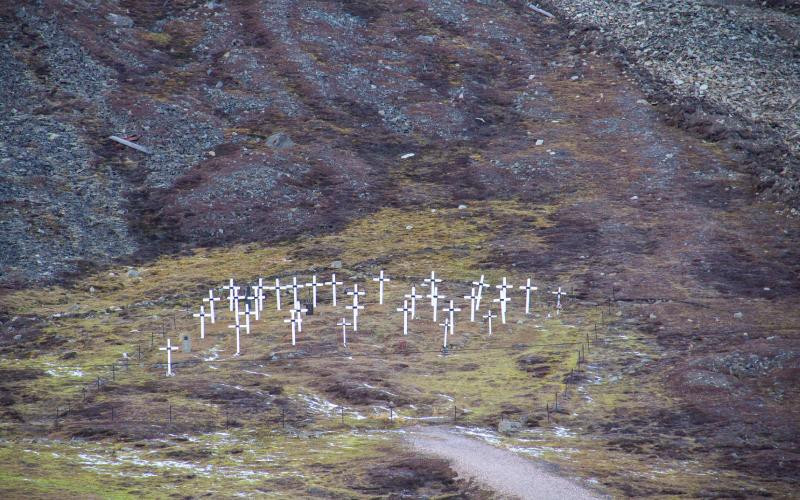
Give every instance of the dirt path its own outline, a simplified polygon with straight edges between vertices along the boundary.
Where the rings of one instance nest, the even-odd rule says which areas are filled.
[[[452,468],[462,477],[471,477],[502,495],[526,499],[583,499],[600,498],[599,496],[575,483],[556,475],[542,467],[507,450],[497,448],[477,440],[462,436],[440,427],[416,427],[409,433],[407,439],[412,446],[420,451],[450,460]]]

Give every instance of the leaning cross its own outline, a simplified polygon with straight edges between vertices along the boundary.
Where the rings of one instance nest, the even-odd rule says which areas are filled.
[[[492,322],[493,318],[496,318],[497,316],[493,311],[489,310],[483,317],[484,319],[488,319],[488,327],[489,335],[492,335]]]
[[[312,288],[312,306],[315,310],[317,306],[317,288],[324,284],[321,282],[317,282],[317,276],[313,274],[311,283],[306,283],[305,286]]]
[[[166,351],[167,357],[167,363],[166,376],[173,376],[174,374],[171,369],[171,352],[180,349],[176,346],[171,346],[171,339],[168,338],[166,347],[159,347],[159,350]]]
[[[531,291],[538,290],[538,287],[531,285],[531,280],[532,279],[528,278],[526,284],[527,285],[519,286],[519,290],[525,290],[526,294],[525,314],[530,314],[530,301]]]
[[[211,314],[206,314],[204,310],[204,306],[200,306],[200,312],[198,313],[194,313],[193,316],[194,317],[200,318],[200,327],[201,339],[204,339],[205,327],[204,329],[205,322],[205,318]]]
[[[404,300],[403,307],[395,309],[399,312],[403,312],[403,334],[404,336],[408,334],[408,313],[412,310],[408,306],[408,301]]]
[[[337,291],[336,289],[337,285],[341,286],[344,282],[337,282],[335,272],[331,276],[331,281],[325,282],[324,285],[332,287],[332,305],[335,307],[337,304]]]
[[[482,292],[484,288],[489,288],[490,286],[484,279],[484,275],[482,274],[479,281],[477,281],[471,283],[477,287],[477,292],[478,296],[476,302],[476,310],[480,310],[480,304],[482,297]]]
[[[214,302],[220,301],[220,297],[214,297],[213,289],[209,289],[209,297],[203,299],[204,302],[209,302],[211,323],[215,323],[215,311]]]
[[[473,322],[475,321],[475,317],[476,303],[479,298],[480,293],[476,294],[474,286],[471,288],[471,292],[468,296],[463,296],[464,299],[468,299],[470,302],[470,321]]]
[[[381,270],[379,277],[373,278],[373,281],[379,282],[379,304],[383,305],[384,283],[392,280],[384,276],[384,270]]]

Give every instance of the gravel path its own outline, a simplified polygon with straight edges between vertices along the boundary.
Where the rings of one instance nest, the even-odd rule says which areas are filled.
[[[419,427],[412,430],[407,436],[409,443],[419,451],[450,460],[452,468],[461,476],[473,478],[502,495],[526,499],[579,499],[602,498],[592,492],[572,482],[547,471],[542,467],[511,452],[437,427]]]

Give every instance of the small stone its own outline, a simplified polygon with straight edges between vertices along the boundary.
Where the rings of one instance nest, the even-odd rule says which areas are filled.
[[[333,269],[341,269],[342,267],[342,261],[338,260],[331,262],[330,267]]]
[[[657,317],[655,314],[651,313],[650,312],[649,318],[650,320],[654,320],[658,318]]]
[[[407,230],[412,230],[414,226],[412,225],[406,225],[405,228]]]
[[[22,340],[22,335],[20,334],[18,334],[13,337],[14,342],[15,341],[18,342]]]
[[[93,286],[90,286],[89,291],[89,293],[94,294],[96,290]]]
[[[735,319],[742,319],[743,317],[743,313],[741,312],[737,312],[733,315]]]
[[[536,146],[540,146],[543,145],[544,142],[543,139],[537,139],[535,143]]]
[[[519,432],[522,428],[522,424],[518,421],[503,419],[498,423],[498,432],[505,434],[509,434]]]
[[[136,268],[132,268],[127,271],[127,276],[131,278],[136,278],[140,277],[140,273]]]
[[[577,80],[580,78],[576,75],[573,75],[570,79],[573,81]]]
[[[106,15],[106,19],[116,26],[125,28],[129,28],[133,26],[134,22],[130,17],[122,15],[114,14],[115,13],[110,13]]]
[[[285,133],[281,132],[277,132],[268,137],[266,141],[267,146],[277,149],[283,149],[292,147],[295,144],[289,136]]]
[[[467,209],[468,208],[467,205],[463,204],[459,204],[461,205],[458,205],[458,209],[461,210]]]

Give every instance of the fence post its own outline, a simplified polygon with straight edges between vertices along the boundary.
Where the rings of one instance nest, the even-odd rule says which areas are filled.
[[[116,368],[115,370],[116,362],[113,362],[111,366],[112,376],[112,381],[115,381],[115,374]]]

